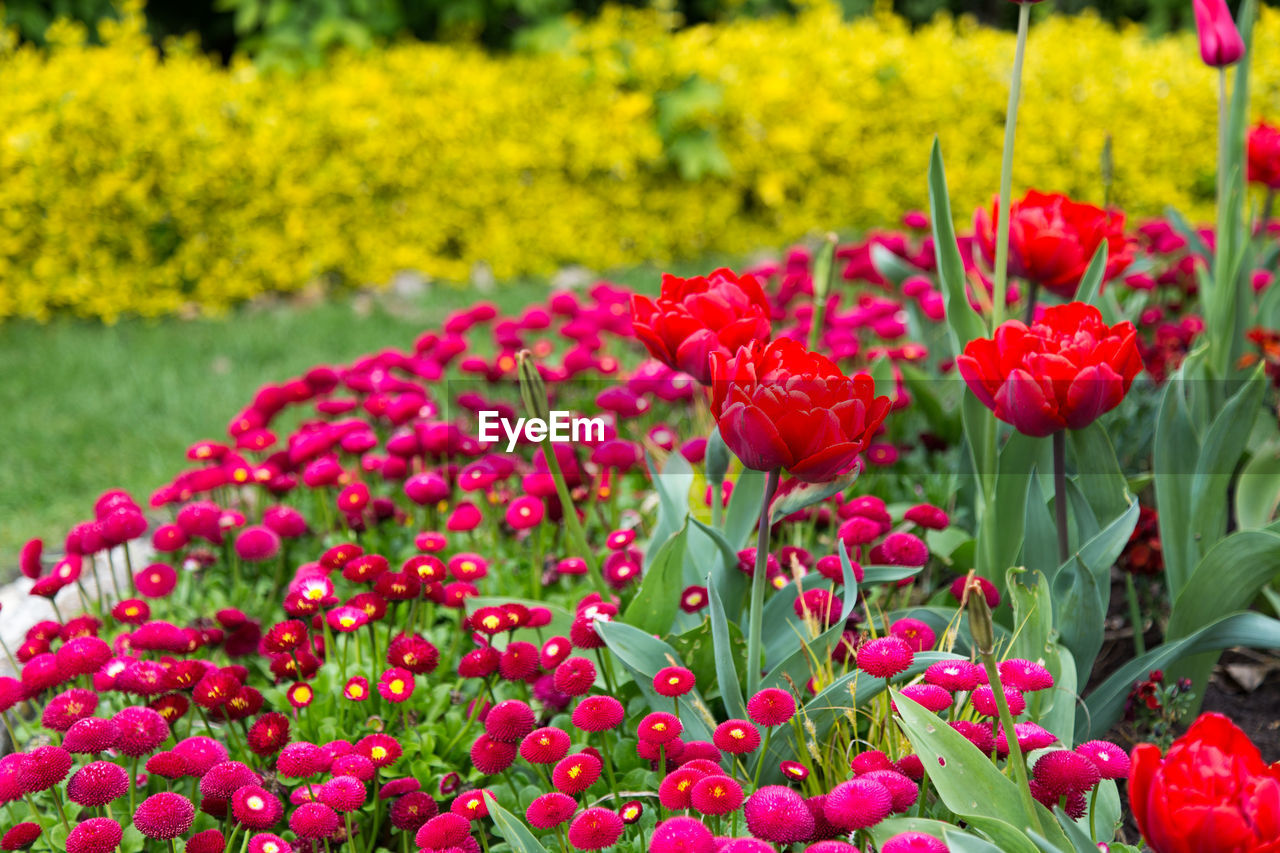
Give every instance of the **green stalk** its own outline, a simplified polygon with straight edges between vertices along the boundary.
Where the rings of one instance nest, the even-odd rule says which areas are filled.
[[[1003,322],[1007,288],[1012,182],[1012,172],[1017,115],[1020,98],[1024,58],[1031,4],[1020,2],[1016,48],[1006,118],[1002,156],[998,221],[996,225],[997,238],[992,305],[992,321],[993,329]]]
[[[1065,564],[1070,555],[1068,532],[1066,484],[1065,471],[1065,430],[1057,430],[1052,437],[1055,496],[1055,511],[1059,557],[1059,565]]]
[[[759,691],[760,678],[764,599],[770,531],[770,515],[771,503],[779,484],[780,470],[774,469],[768,473],[761,506],[755,563],[752,579],[749,615],[747,671],[747,696],[753,696]]]
[[[1145,654],[1144,621],[1132,573],[1127,571],[1125,573],[1126,592],[1128,603],[1130,620],[1134,631],[1133,643],[1136,657],[1140,657]]]

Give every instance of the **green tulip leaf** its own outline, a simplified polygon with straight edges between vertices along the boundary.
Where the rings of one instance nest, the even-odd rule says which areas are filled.
[[[493,821],[495,829],[511,847],[514,853],[549,853],[546,849],[527,828],[523,821],[516,818],[493,799],[489,803],[489,814]]]
[[[669,632],[678,612],[683,588],[684,565],[690,527],[686,524],[660,547],[644,572],[638,589],[622,616],[622,620],[648,633],[662,636]]]

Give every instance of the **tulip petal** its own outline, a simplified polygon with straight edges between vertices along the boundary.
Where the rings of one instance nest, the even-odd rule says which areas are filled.
[[[754,470],[769,471],[778,468],[788,468],[793,461],[790,452],[773,422],[764,411],[754,405],[733,405],[724,412],[719,421],[721,434],[727,446],[735,453],[745,466]]]
[[[1064,424],[1055,410],[1055,405],[1047,396],[1044,388],[1031,373],[1023,369],[1017,369],[1012,372],[996,396],[995,414],[999,419],[1011,424],[1024,434],[1035,437],[1045,437],[1062,428]]]

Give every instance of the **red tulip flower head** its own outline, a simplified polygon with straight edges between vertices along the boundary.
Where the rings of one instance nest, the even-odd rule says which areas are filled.
[[[712,357],[713,394],[712,409],[725,443],[748,468],[765,471],[783,468],[800,481],[825,483],[848,471],[889,413],[890,398],[875,396],[874,381],[866,373],[849,378],[830,360],[789,339],[779,339],[765,345],[755,341],[739,350],[733,359],[720,352]]]
[[[1040,319],[1029,327],[1014,319],[1000,325],[993,339],[972,339],[955,362],[963,378],[978,399],[1002,420],[1029,436],[1043,437],[1065,428],[1082,429],[1120,403],[1142,366],[1133,325],[1125,321],[1108,327],[1095,307],[1077,302],[1047,308]]]
[[[1157,746],[1143,743],[1134,749],[1128,790],[1135,821],[1153,853],[1194,853],[1210,850],[1226,853],[1277,853],[1280,849],[1280,765],[1265,765],[1256,746],[1227,717],[1212,712],[1201,715],[1163,758]]]
[[[671,367],[689,374],[704,386],[711,382],[710,357],[717,353],[727,356],[753,341],[765,342],[771,337],[770,306],[760,285],[752,275],[739,276],[723,267],[706,276],[684,279],[671,275],[663,275],[660,295],[656,301],[641,295],[632,296],[633,327],[636,335],[654,357]]]
[[[1193,0],[1193,8],[1199,37],[1201,57],[1206,65],[1219,68],[1232,65],[1240,60],[1244,52],[1244,44],[1225,0]]]
[[[1099,245],[1105,240],[1108,246],[1108,259],[1104,279],[1114,278],[1133,261],[1132,246],[1124,234],[1124,215],[1117,211],[1107,211],[1092,205],[1074,201],[1064,194],[1048,194],[1032,189],[1019,201],[1012,201],[1010,215],[1009,271],[1014,275],[1040,285],[1067,299],[1073,298],[1083,276]],[[975,215],[975,236],[988,263],[992,263],[995,255],[998,200],[994,200],[990,212],[980,208]]]
[[[1280,128],[1261,122],[1249,130],[1247,141],[1247,176],[1249,181],[1266,187],[1271,190],[1280,190]]]

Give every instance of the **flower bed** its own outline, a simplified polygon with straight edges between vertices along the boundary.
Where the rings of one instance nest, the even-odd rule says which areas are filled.
[[[408,43],[365,56],[341,55],[324,69],[285,79],[239,65],[226,70],[173,44],[162,61],[140,33],[136,16],[104,30],[105,47],[87,47],[63,30],[48,55],[28,47],[0,57],[1,184],[0,317],[161,315],[196,306],[212,313],[265,292],[293,292],[317,280],[382,285],[404,269],[463,283],[481,261],[501,280],[578,263],[597,270],[716,251],[745,252],[830,228],[872,229],[925,205],[926,141],[937,133],[950,153],[951,183],[962,211],[987,201],[998,182],[998,118],[1004,105],[1010,35],[945,20],[913,31],[887,16],[845,24],[825,5],[797,17],[737,22],[669,34],[658,16],[614,11],[581,29],[565,53],[492,57],[470,48]],[[1055,18],[1036,28],[1027,65],[1029,99],[1017,184],[1045,186],[1098,202],[1104,196],[1103,147],[1112,138],[1111,200],[1135,215],[1156,216],[1171,204],[1195,219],[1207,218],[1213,195],[1213,86],[1189,36],[1149,39],[1136,27],[1119,31],[1090,18]],[[1257,63],[1253,108],[1271,116],[1280,111],[1280,73],[1274,63]],[[1261,43],[1280,41],[1280,13],[1265,7],[1258,26]],[[1105,79],[1078,71],[1106,67]]]
[[[1194,230],[1179,216],[1138,222],[1059,193],[1009,191],[1020,74],[1014,74],[1000,197],[957,238],[939,145],[927,175],[931,210],[855,244],[826,243],[747,270],[664,278],[655,298],[601,282],[583,293],[558,292],[510,317],[482,301],[412,342],[264,385],[229,422],[226,440],[193,444],[188,466],[141,504],[122,490],[103,493],[55,554],[36,539],[23,548],[21,570],[58,618],[33,625],[10,656],[17,677],[0,677],[0,715],[17,750],[0,758],[0,799],[9,821],[0,849],[247,851],[579,851],[889,853],[1130,853],[1135,837],[1117,837],[1126,811],[1154,853],[1277,850],[1280,773],[1225,716],[1204,714],[1176,741],[1173,730],[1202,697],[1216,651],[1243,643],[1280,648],[1280,621],[1250,609],[1280,566],[1280,425],[1277,420],[1280,224],[1269,221],[1280,182],[1280,134],[1263,123],[1246,133],[1246,65],[1252,2],[1238,31],[1223,3],[1204,0],[1201,57],[1223,73],[1217,227]],[[1134,654],[1088,690],[1109,614],[1112,570],[1126,580]],[[1110,733],[1125,713],[1146,718],[1153,740],[1128,751]],[[1246,179],[1267,198],[1257,218],[1244,210]],[[1020,68],[1030,11],[1022,7],[1015,68]],[[1153,615],[1163,642],[1143,645]]]

